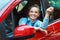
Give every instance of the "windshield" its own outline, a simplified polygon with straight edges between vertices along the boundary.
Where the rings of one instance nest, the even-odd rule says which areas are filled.
[[[9,0],[3,0],[5,1],[1,0],[0,1],[0,12],[1,12],[4,7],[11,1]],[[0,16],[3,14],[4,13],[0,13]],[[4,3],[4,4],[3,5],[3,3]]]
[[[0,1],[0,11],[11,1],[9,0],[3,0],[5,1],[1,0]],[[4,3],[4,4],[3,5],[3,3]]]

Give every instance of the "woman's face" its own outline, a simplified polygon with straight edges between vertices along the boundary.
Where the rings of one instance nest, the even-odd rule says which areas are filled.
[[[29,15],[30,19],[34,20],[38,18],[40,14],[39,11],[40,10],[36,7],[32,7],[29,12]]]

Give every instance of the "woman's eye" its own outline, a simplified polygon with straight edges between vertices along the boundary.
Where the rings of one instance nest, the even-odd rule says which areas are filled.
[[[39,12],[34,12],[37,13]]]

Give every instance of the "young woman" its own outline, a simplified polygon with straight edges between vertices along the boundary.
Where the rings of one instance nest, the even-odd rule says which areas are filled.
[[[46,11],[45,18],[44,16],[43,22],[37,19],[40,15],[40,10],[38,5],[36,4],[34,5],[29,7],[29,10],[27,14],[29,15],[27,16],[29,17],[25,18],[24,17],[19,20],[19,25],[26,25],[34,27],[35,30],[39,30],[46,33],[48,32],[45,30],[48,26],[50,13],[51,14],[54,10],[54,8],[52,7],[47,8]]]

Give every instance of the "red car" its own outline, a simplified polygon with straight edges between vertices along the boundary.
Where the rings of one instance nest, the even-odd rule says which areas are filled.
[[[42,20],[44,17],[46,8],[48,8],[48,7],[53,5],[53,7],[55,7],[55,9],[54,13],[52,14],[51,14],[50,18],[50,22],[47,29],[45,29],[49,32],[48,33],[46,36],[44,33],[42,33],[39,31],[36,32],[34,37],[27,39],[30,40],[60,40],[60,11],[59,13],[60,10],[57,5],[57,7],[54,6],[53,3],[53,2],[46,0],[32,0],[34,1],[30,0],[0,0],[0,30],[1,32],[0,33],[1,37],[0,35],[1,39],[0,37],[1,40],[6,40],[4,39],[9,40],[13,40],[14,38],[13,34],[14,30],[18,25],[18,22],[21,17],[26,17],[27,8],[31,5],[35,3],[39,4],[39,5],[44,8],[40,8],[42,9],[41,12],[42,13],[41,16],[42,14],[41,18],[38,18]],[[50,2],[50,6],[49,4]],[[51,3],[52,3],[52,4],[51,5]],[[25,34],[24,33],[24,35],[25,35]]]

